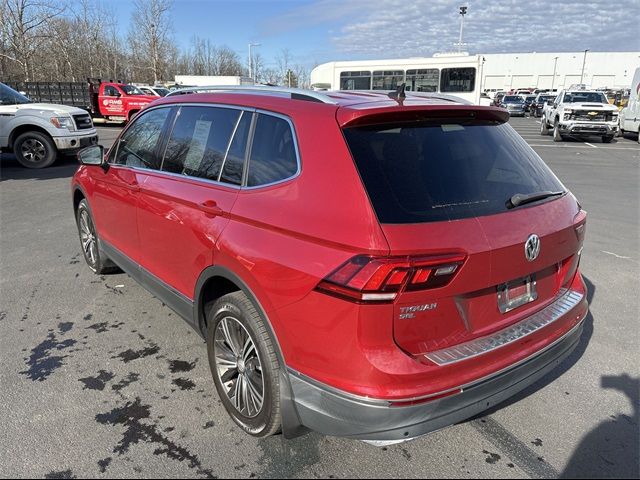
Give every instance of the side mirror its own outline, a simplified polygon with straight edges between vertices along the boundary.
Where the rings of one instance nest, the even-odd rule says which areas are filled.
[[[102,166],[105,171],[108,169],[108,165],[105,160],[104,155],[104,147],[101,145],[92,145],[81,150],[78,154],[78,158],[79,162],[83,165],[87,165]]]

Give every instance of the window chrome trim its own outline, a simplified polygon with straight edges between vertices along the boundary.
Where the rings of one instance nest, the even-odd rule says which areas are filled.
[[[236,133],[239,125],[245,112],[241,110],[236,121],[234,128],[231,134],[226,148],[225,153],[217,180],[219,182],[221,182],[221,177],[225,167],[229,151],[232,144],[235,138]],[[245,152],[245,158],[243,163],[246,162],[246,149]]]
[[[298,177],[301,173],[302,165],[296,130],[292,120],[286,115],[268,110],[232,105],[212,103],[195,103],[187,102],[185,103],[175,103],[158,105],[144,110],[143,115],[145,115],[149,112],[161,108],[177,108],[177,110],[171,130],[168,134],[167,145],[169,141],[174,127],[182,108],[194,106],[201,107],[224,108],[238,110],[242,112],[255,113],[277,117],[287,121],[291,130],[296,155],[297,169],[294,174],[284,179],[269,183],[250,187],[246,185],[246,177],[250,160],[250,149],[245,158],[243,170],[243,180],[241,185],[236,185],[224,182],[209,179],[178,174],[164,171],[160,169],[153,169],[141,167],[135,167],[114,163],[109,163],[110,167],[129,168],[135,170],[155,172],[155,173],[180,178],[186,178],[212,184],[215,185],[244,190],[252,190],[269,187],[290,181]],[[254,116],[249,134],[248,143],[248,147],[253,145],[255,125],[258,116]],[[118,148],[120,140],[125,133],[141,116],[136,116],[135,120],[129,123],[117,138],[117,142],[112,147]],[[166,151],[166,145],[165,147],[165,154],[162,155],[161,164],[162,168]]]
[[[547,326],[561,318],[580,303],[585,296],[581,293],[571,290],[564,292],[551,304],[534,314],[513,325],[492,334],[450,347],[428,353],[423,356],[439,366],[444,366],[473,358],[488,353],[517,341]]]

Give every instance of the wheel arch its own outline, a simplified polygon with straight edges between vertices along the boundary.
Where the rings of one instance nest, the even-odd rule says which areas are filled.
[[[204,307],[207,302],[234,291],[242,291],[252,303],[265,320],[266,326],[273,339],[276,354],[281,364],[280,377],[280,398],[282,421],[282,432],[285,438],[292,439],[304,434],[307,430],[302,424],[296,409],[291,385],[280,343],[267,314],[256,296],[243,279],[233,272],[223,266],[210,266],[201,273],[196,284],[193,308],[194,325],[205,338],[207,338],[207,328]]]
[[[15,140],[21,135],[25,133],[32,132],[37,132],[43,134],[53,141],[53,138],[49,132],[45,128],[32,124],[23,124],[15,127],[11,132],[9,136],[8,145],[9,148],[13,149]],[[54,144],[55,147],[55,141]]]

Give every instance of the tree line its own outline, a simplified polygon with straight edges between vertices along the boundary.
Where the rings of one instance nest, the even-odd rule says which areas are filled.
[[[82,81],[89,77],[145,83],[172,83],[176,75],[210,75],[249,76],[249,59],[244,60],[237,52],[225,45],[216,45],[209,38],[193,37],[188,47],[179,47],[175,42],[171,14],[173,0],[133,0],[134,7],[127,34],[122,34],[118,22],[121,16],[115,9],[97,0],[76,0],[73,5],[43,0],[0,0],[0,80],[8,82],[39,81]],[[309,72],[305,65],[294,64],[289,49],[283,48],[269,67],[259,53],[254,52],[251,61],[255,81],[288,86],[309,87]]]

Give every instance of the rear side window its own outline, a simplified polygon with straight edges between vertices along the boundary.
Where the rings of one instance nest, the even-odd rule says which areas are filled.
[[[516,193],[526,194],[544,191],[565,191],[564,187],[537,155],[508,124],[453,122],[444,124],[438,123],[403,125],[391,125],[349,128],[344,130],[347,142],[373,206],[381,223],[399,224],[444,221],[494,214],[507,211],[507,201]]]
[[[277,182],[291,177],[297,173],[298,167],[294,135],[291,127],[288,121],[282,118],[265,114],[259,114],[256,123],[248,169],[247,186],[258,186]]]
[[[114,163],[134,167],[156,169],[160,168],[160,158],[157,154],[156,149],[160,135],[169,117],[170,108],[158,108],[141,114],[125,132],[120,139],[116,150]],[[109,161],[113,158],[110,153]]]
[[[210,107],[199,107],[183,106],[179,113],[169,139],[166,150],[162,170],[165,171],[218,181],[221,170],[230,141],[241,114],[241,110]]]

